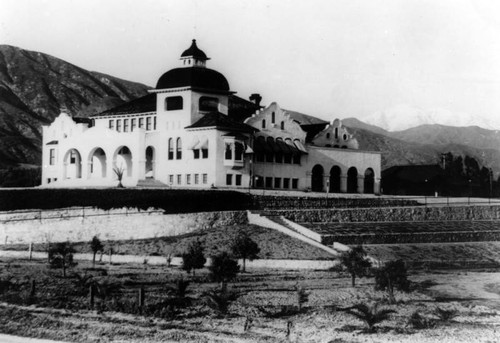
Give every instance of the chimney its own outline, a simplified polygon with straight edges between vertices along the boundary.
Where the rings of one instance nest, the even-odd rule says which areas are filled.
[[[260,107],[260,103],[262,99],[262,97],[257,93],[253,93],[249,98],[250,101],[254,102],[254,104]]]

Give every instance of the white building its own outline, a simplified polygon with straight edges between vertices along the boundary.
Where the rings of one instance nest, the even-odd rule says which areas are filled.
[[[304,190],[361,193],[378,193],[381,170],[380,152],[359,151],[357,141],[338,120],[328,123],[316,118],[295,112],[283,110],[275,102],[263,109],[259,105],[260,97],[253,94],[256,104],[234,96],[224,75],[206,67],[207,56],[198,48],[194,39],[191,47],[181,54],[181,67],[170,70],[160,77],[155,89],[145,96],[88,118],[73,117],[63,111],[50,125],[43,128],[42,186],[54,187],[117,186],[116,171],[122,171],[124,186],[149,185],[188,188],[262,188]]]

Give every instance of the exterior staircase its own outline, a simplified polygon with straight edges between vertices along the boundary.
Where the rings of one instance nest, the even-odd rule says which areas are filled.
[[[152,178],[145,178],[147,179],[139,180],[138,179],[137,186],[135,187],[144,188],[169,188],[169,186],[160,181],[157,180]]]
[[[337,245],[335,248],[324,245],[321,242],[321,237],[312,231],[288,220],[282,216],[263,216],[258,213],[247,211],[248,220],[250,224],[252,224],[268,228],[274,229],[316,247],[321,249],[329,253],[334,257],[338,257],[344,249],[337,249]],[[349,248],[343,245],[347,251]],[[305,230],[301,230],[302,227]]]

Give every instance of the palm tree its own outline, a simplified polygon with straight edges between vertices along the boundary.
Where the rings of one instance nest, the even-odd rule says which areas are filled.
[[[122,185],[122,180],[124,173],[124,168],[122,167],[114,167],[113,170],[117,178],[119,183],[118,183],[117,187],[120,188],[124,188],[123,183]]]
[[[365,322],[367,324],[369,332],[375,332],[375,325],[383,321],[388,319],[390,314],[396,312],[395,310],[387,309],[378,309],[378,303],[371,304],[371,306],[363,303],[359,303],[346,310],[346,312]]]

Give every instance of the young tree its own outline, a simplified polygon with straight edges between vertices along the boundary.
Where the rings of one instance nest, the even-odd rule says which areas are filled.
[[[49,261],[50,265],[56,268],[63,268],[63,277],[66,277],[66,268],[73,265],[73,254],[75,251],[71,244],[68,242],[62,242],[54,244],[50,247],[49,254]]]
[[[352,287],[355,287],[355,280],[356,276],[361,277],[365,276],[368,270],[371,266],[371,262],[369,260],[366,256],[367,255],[362,246],[359,245],[346,252],[343,252],[340,258],[342,264],[344,265],[351,276],[352,282]]]
[[[243,259],[243,263],[242,272],[246,272],[246,261],[247,259],[251,261],[258,258],[258,254],[260,250],[257,243],[251,239],[249,235],[245,231],[240,231],[237,235],[233,243],[231,248],[233,255],[237,258]]]
[[[212,262],[209,268],[212,279],[217,282],[220,282],[221,286],[221,291],[225,291],[227,282],[231,280],[236,276],[239,271],[239,266],[236,260],[232,259],[230,255],[226,252],[222,252],[217,255],[212,257]]]
[[[123,184],[122,183],[123,176],[125,171],[123,167],[114,167],[113,170],[116,176],[119,183],[118,182],[117,188],[124,188]]]
[[[387,290],[389,297],[390,303],[395,303],[394,292],[394,287],[404,292],[408,292],[410,283],[407,277],[407,270],[405,264],[403,260],[388,261],[384,266],[380,268],[375,271],[375,288],[378,290]]]
[[[195,277],[195,270],[203,268],[206,262],[206,259],[204,255],[204,247],[200,241],[193,241],[189,246],[186,252],[182,256],[183,261],[182,268],[184,270],[188,273],[192,272]]]
[[[103,245],[97,236],[94,236],[91,241],[90,244],[93,254],[93,268],[95,268],[95,264],[96,256],[99,251],[103,251],[104,247]]]
[[[370,306],[362,303],[353,306],[345,311],[352,315],[365,322],[368,326],[369,332],[374,332],[376,324],[388,319],[390,314],[396,312],[396,311],[389,309],[379,309],[377,302]]]

